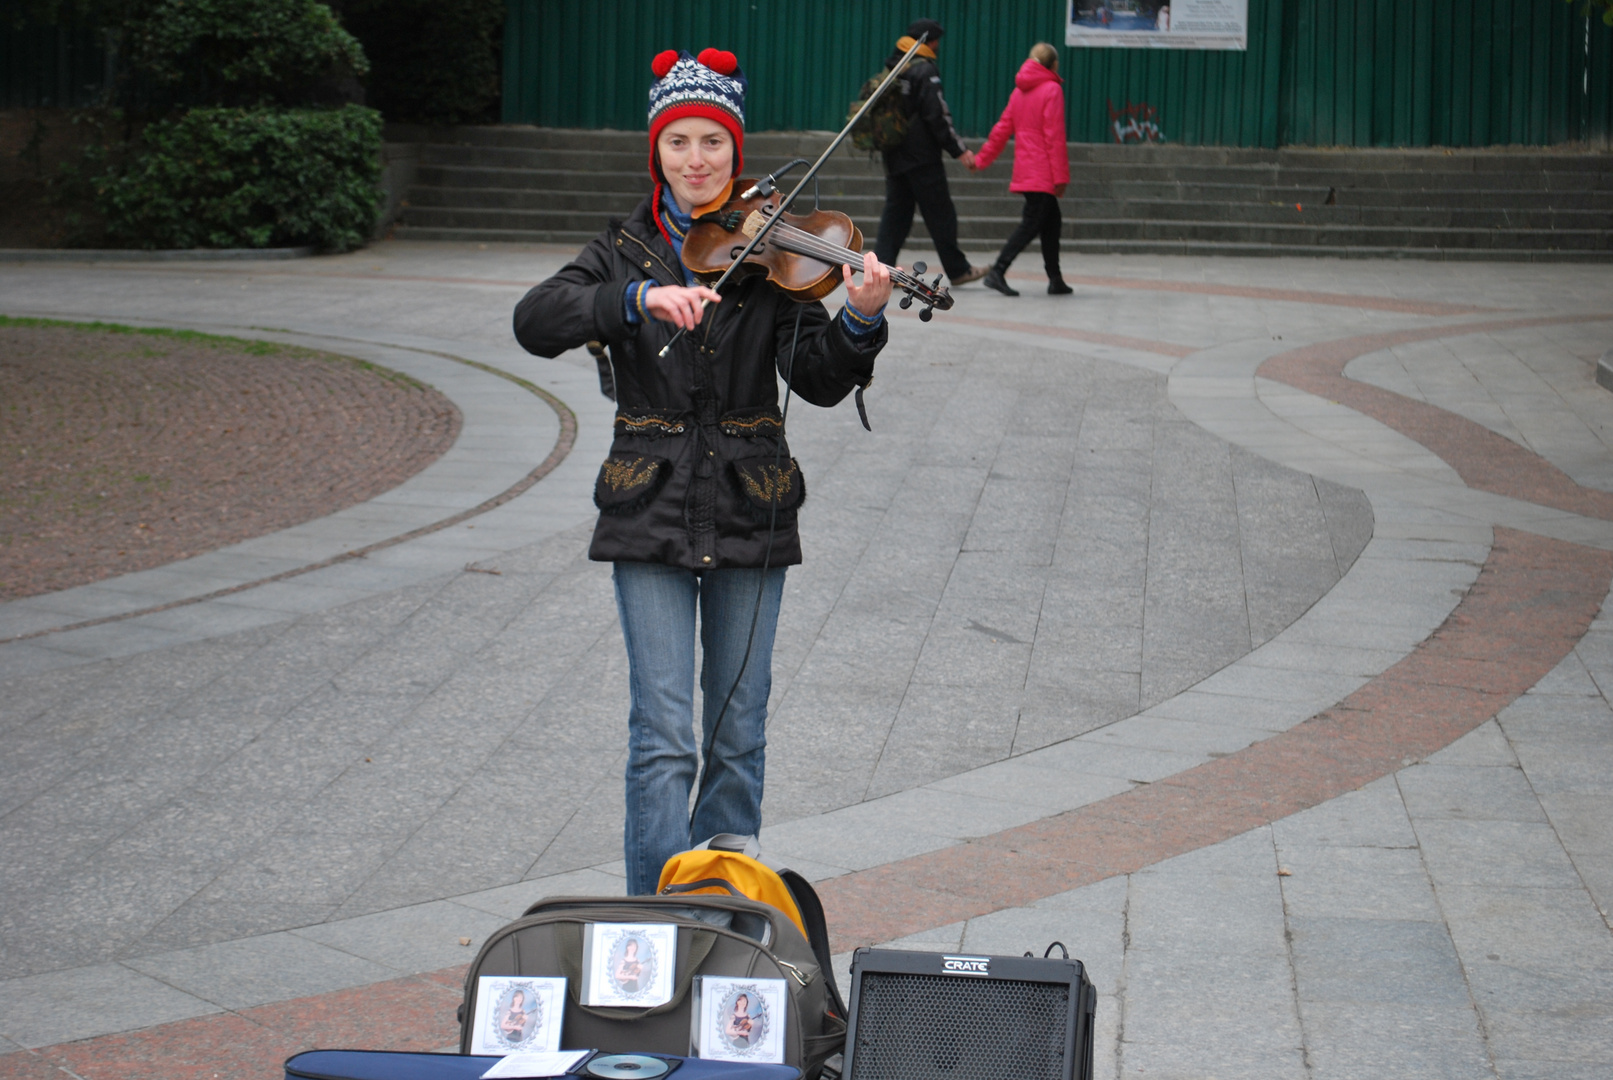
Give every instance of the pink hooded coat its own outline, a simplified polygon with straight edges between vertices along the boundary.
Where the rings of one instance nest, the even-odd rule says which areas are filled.
[[[1062,80],[1057,74],[1034,59],[1026,59],[1016,77],[1016,86],[999,121],[995,124],[986,143],[976,156],[976,169],[987,168],[1002,151],[1011,136],[1015,139],[1014,163],[1010,191],[1053,193],[1055,185],[1067,183],[1069,178],[1063,87]]]

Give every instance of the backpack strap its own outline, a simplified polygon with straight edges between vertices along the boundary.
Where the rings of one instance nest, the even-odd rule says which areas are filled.
[[[849,1015],[839,991],[833,968],[825,914],[820,900],[811,884],[796,871],[784,869],[779,874],[795,901],[805,924],[809,943],[825,979],[831,1002],[838,1017],[845,1018]]]

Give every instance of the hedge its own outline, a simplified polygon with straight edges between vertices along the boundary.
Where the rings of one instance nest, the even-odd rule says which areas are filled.
[[[350,104],[338,110],[199,108],[148,125],[126,164],[94,179],[95,197],[110,239],[135,247],[153,248],[313,246],[325,250],[343,251],[363,244],[374,228],[379,200],[381,117],[375,110]]]

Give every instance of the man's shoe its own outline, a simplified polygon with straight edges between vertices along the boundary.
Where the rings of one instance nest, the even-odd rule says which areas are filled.
[[[956,287],[968,284],[986,277],[991,268],[971,266],[968,270],[956,277],[950,278],[952,286]]]
[[[991,267],[984,275],[983,284],[987,287],[1010,297],[1018,296],[1019,292],[1008,285],[1002,272],[995,267]]]
[[[1049,280],[1047,291],[1048,295],[1069,295],[1075,291],[1065,283],[1062,277],[1054,277]]]

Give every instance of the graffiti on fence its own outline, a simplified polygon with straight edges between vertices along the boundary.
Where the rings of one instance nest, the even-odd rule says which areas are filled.
[[[1150,105],[1127,102],[1123,108],[1117,109],[1111,100],[1107,102],[1111,130],[1117,143],[1156,143],[1166,141],[1157,122],[1158,110]]]

